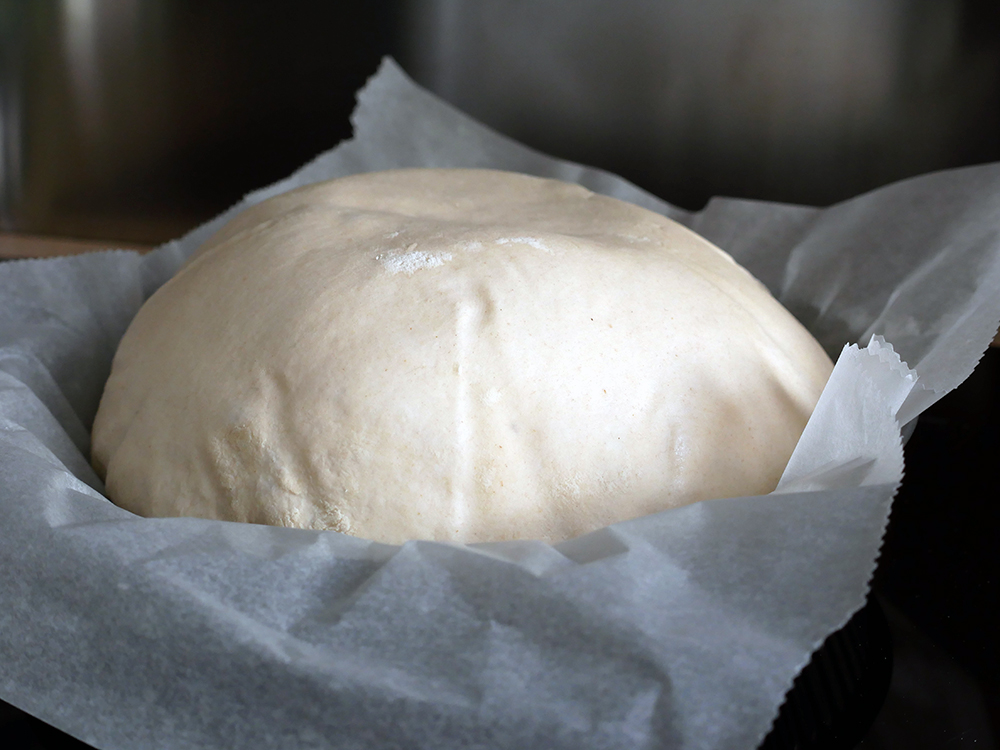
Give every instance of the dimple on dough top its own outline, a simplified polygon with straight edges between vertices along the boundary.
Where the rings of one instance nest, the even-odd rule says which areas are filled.
[[[713,497],[765,494],[774,488],[833,366],[816,341],[753,277],[713,245],[668,218],[570,184],[498,171],[425,169],[369,173],[300,188],[247,209],[220,231],[142,307],[120,344],[95,422],[92,458],[114,502],[143,516],[192,516],[338,531],[393,544],[416,538],[473,542],[534,538],[556,543],[617,521]]]

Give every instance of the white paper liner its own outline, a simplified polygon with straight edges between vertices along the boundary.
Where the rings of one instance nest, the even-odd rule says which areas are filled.
[[[547,158],[481,126],[419,88],[388,60],[359,96],[354,137],[277,185],[255,193],[215,221],[143,258],[122,252],[0,265],[0,697],[100,748],[235,747],[756,748],[795,676],[821,641],[862,605],[902,466],[899,426],[967,377],[991,339],[1000,316],[1000,167],[993,165],[929,175],[885,188],[825,210],[718,198],[696,215],[675,209],[611,174]],[[89,430],[117,341],[140,305],[214,229],[244,207],[297,185],[352,173],[402,166],[494,167],[566,179],[675,217],[731,252],[803,319],[831,352],[883,333],[914,371],[877,337],[865,350],[847,347],[776,493],[766,497],[714,500],[626,522],[553,547],[530,541],[469,547],[423,541],[392,547],[337,534],[190,519],[141,519],[109,503],[88,464]]]

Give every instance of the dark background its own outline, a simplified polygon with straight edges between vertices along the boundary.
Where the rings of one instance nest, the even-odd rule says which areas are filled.
[[[354,93],[389,53],[419,82],[489,125],[554,155],[607,168],[678,205],[695,210],[716,194],[823,206],[913,174],[1000,159],[1000,3],[968,0],[843,0],[703,0],[699,2],[560,0],[477,2],[400,0],[362,3],[226,2],[219,0],[0,0],[0,230],[153,243],[177,236],[349,136]],[[1000,564],[997,557],[1000,351],[992,350],[967,383],[923,416],[907,449],[907,468],[873,584],[894,635],[895,674],[886,702],[862,748],[996,748],[1000,735]],[[71,740],[0,703],[0,745],[7,747],[69,747]]]
[[[608,168],[682,208],[697,209],[713,194],[825,206],[894,180],[938,169],[997,160],[1000,152],[1000,5],[990,0],[702,0],[698,2],[571,0],[372,0],[363,3],[202,0],[0,0],[0,220],[8,231],[153,242],[169,239],[226,208],[249,191],[280,178],[351,133],[348,119],[355,93],[385,54],[392,54],[416,80],[490,126],[554,155]]]

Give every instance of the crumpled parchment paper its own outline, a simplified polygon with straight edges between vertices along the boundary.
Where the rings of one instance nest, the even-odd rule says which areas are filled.
[[[0,266],[0,697],[99,748],[573,748],[755,748],[765,735],[793,678],[828,633],[841,626],[863,602],[902,467],[901,426],[966,378],[984,351],[1000,321],[1000,165],[927,174],[824,209],[715,198],[702,212],[686,213],[605,172],[551,159],[481,126],[415,85],[388,59],[359,95],[354,138],[188,235],[144,257],[121,251]],[[762,497],[712,500],[619,524],[553,547],[534,541],[471,546],[425,542],[388,546],[337,534],[182,518],[141,519],[109,503],[89,463],[89,431],[117,342],[140,305],[211,232],[244,207],[297,185],[358,172],[406,166],[492,167],[569,180],[673,217],[720,245],[761,279],[840,360],[776,493]]]

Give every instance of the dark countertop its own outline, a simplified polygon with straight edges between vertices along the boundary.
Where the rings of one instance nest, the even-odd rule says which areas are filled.
[[[968,380],[922,415],[906,450],[905,480],[894,504],[873,587],[887,615],[894,640],[894,676],[886,703],[861,747],[865,750],[905,748],[972,748],[990,750],[1000,747],[1000,506],[997,489],[1000,476],[1000,350],[991,347]]]

